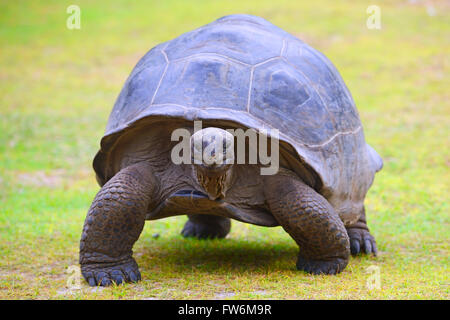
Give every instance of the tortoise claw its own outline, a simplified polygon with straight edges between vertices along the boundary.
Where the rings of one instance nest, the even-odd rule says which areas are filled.
[[[350,239],[350,247],[352,255],[357,255],[361,253],[368,254],[372,254],[376,256],[378,252],[375,239],[368,230],[359,228],[347,228],[347,232]]]
[[[353,239],[352,238],[350,242],[351,244],[351,254],[354,255],[358,254],[360,251],[360,244],[359,240]]]
[[[337,258],[330,260],[313,260],[304,258],[299,255],[297,262],[297,269],[305,271],[309,273],[317,275],[321,274],[334,275],[340,273],[346,266],[348,262],[348,259],[341,258]]]
[[[141,279],[141,275],[139,271],[138,267],[133,258],[125,262],[115,265],[102,266],[101,264],[89,265],[82,265],[82,273],[84,277],[90,286],[110,286],[114,284],[119,285],[128,282],[137,282]]]

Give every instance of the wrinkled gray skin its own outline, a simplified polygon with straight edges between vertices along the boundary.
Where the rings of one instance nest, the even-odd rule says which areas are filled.
[[[327,58],[298,39],[260,18],[246,15],[235,15],[225,17],[154,48],[141,59],[126,82],[111,114],[94,166],[101,189],[95,198],[86,218],[80,244],[80,262],[83,275],[91,286],[138,281],[141,277],[136,263],[132,256],[132,248],[146,221],[187,213],[188,219],[182,231],[185,237],[224,238],[230,230],[230,218],[262,226],[282,226],[300,247],[296,268],[315,274],[337,274],[346,267],[350,253],[377,253],[375,241],[367,227],[363,202],[376,173],[382,166],[382,160],[365,141],[361,123],[352,98],[338,72]],[[174,129],[184,128],[194,133],[193,120],[202,120],[204,129],[195,133],[207,148],[212,138],[224,136],[223,129],[274,128],[280,131],[280,170],[274,175],[260,175],[261,164],[220,164],[216,163],[174,164],[171,159],[171,150],[179,141],[170,141]],[[197,145],[192,138],[190,144],[192,156]],[[221,155],[213,146],[211,155]]]

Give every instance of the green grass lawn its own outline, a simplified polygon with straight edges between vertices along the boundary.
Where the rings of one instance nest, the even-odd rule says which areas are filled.
[[[381,9],[382,30],[370,30],[366,28],[367,9],[374,1],[322,1],[255,0],[251,1],[150,1],[146,2],[114,1],[59,1],[4,1],[0,6],[0,298],[53,299],[107,298],[148,299],[198,298],[203,299],[333,299],[449,299],[449,282],[450,98],[450,7],[446,1],[433,1],[434,7],[426,6],[424,1],[375,1]],[[366,200],[369,227],[376,238],[380,253],[378,257],[353,257],[345,271],[336,276],[313,276],[296,270],[297,245],[281,228],[263,228],[233,221],[232,230],[227,239],[206,241],[186,240],[179,233],[187,217],[177,217],[147,223],[134,250],[143,278],[140,283],[108,288],[90,288],[82,281],[82,290],[69,290],[66,285],[69,266],[78,264],[78,245],[84,218],[92,200],[98,190],[91,164],[114,102],[126,78],[140,57],[155,45],[231,13],[247,13],[261,16],[297,36],[328,56],[340,71],[355,99],[368,141],[384,159],[384,169],[378,174]],[[81,7],[81,30],[66,29],[66,8],[74,3]],[[367,268],[373,265],[380,268],[380,289],[371,289],[365,284],[370,276]]]

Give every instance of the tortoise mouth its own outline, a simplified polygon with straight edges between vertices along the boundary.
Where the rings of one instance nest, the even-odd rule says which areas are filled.
[[[203,164],[196,164],[194,165],[200,167],[202,172],[209,173],[210,176],[222,175],[223,174],[231,167],[231,164],[218,164],[214,163],[210,165],[205,164],[201,163]]]
[[[198,183],[203,189],[210,200],[215,201],[221,200],[225,198],[226,192],[228,188],[229,173],[231,166],[230,164],[216,166],[206,165],[200,164],[198,165],[194,165],[195,179],[196,177]]]

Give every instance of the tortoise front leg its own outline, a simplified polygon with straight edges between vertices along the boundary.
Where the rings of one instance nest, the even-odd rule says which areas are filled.
[[[276,175],[266,177],[266,201],[274,217],[296,242],[300,248],[297,264],[297,268],[313,274],[336,274],[342,271],[347,265],[350,253],[349,246],[349,239],[343,223],[330,204],[323,197],[297,178],[289,176]]]
[[[375,238],[371,235],[366,222],[365,209],[364,207],[362,213],[359,219],[356,223],[352,225],[347,227],[347,232],[350,239],[351,251],[352,255],[356,255],[363,252],[366,254],[372,254],[376,256],[378,252],[377,249]]]
[[[96,196],[89,210],[85,221],[80,243],[80,260],[82,274],[91,287],[97,285],[106,286],[111,285],[113,280],[117,285],[123,282],[137,282],[141,277],[137,264],[132,256],[132,247],[137,240],[143,228],[147,210],[155,201],[157,194],[157,181],[147,163],[142,162],[123,169],[104,185]]]

